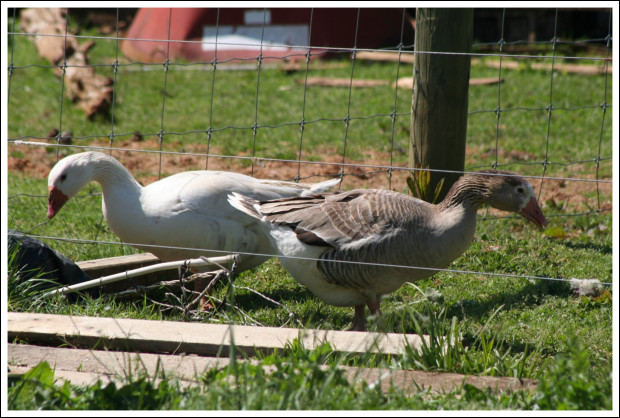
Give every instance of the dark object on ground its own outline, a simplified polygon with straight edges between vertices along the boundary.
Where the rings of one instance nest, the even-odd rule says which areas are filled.
[[[9,230],[8,235],[8,242],[9,254],[15,246],[18,246],[15,262],[15,268],[20,272],[19,276],[21,282],[37,277],[44,280],[49,280],[55,282],[59,285],[71,285],[90,280],[92,279],[85,273],[74,263],[65,256],[49,247],[47,244],[14,230]],[[86,292],[92,295],[99,294],[99,289],[95,288]],[[71,300],[75,300],[75,296],[72,296]]]

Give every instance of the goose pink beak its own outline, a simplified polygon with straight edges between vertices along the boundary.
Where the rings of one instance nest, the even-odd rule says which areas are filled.
[[[52,219],[58,212],[66,202],[68,199],[68,197],[57,189],[55,186],[50,186],[49,188],[48,207],[48,211],[47,215],[48,219]]]
[[[529,221],[533,223],[542,229],[549,223],[544,216],[542,211],[535,197],[532,197],[525,208],[520,211],[520,214]]]

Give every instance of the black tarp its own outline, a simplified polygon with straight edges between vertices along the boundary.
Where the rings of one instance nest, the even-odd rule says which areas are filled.
[[[59,285],[72,285],[92,279],[67,257],[51,248],[46,244],[34,238],[14,230],[9,230],[8,235],[8,244],[9,256],[12,251],[17,251],[11,268],[18,272],[19,281],[23,282],[36,277],[49,281],[53,281]],[[98,293],[99,289],[97,288],[87,293]],[[48,287],[52,287],[52,282]]]

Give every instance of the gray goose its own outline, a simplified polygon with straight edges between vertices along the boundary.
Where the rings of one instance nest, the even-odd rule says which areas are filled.
[[[521,176],[508,171],[488,170],[463,175],[451,188],[442,202],[435,205],[401,193],[378,189],[368,189],[316,194],[305,196],[266,201],[261,201],[236,193],[230,195],[229,200],[234,207],[260,220],[277,249],[283,265],[297,281],[306,286],[324,302],[337,306],[355,306],[352,330],[366,330],[365,304],[372,314],[380,314],[380,297],[398,289],[406,282],[412,282],[429,277],[464,253],[470,245],[475,233],[477,211],[484,203],[504,211],[518,213],[542,229],[547,222],[537,201],[531,184]]]

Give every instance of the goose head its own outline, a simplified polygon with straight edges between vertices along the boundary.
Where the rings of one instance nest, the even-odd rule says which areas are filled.
[[[548,223],[537,201],[533,187],[526,179],[512,172],[495,170],[477,172],[484,177],[483,181],[487,183],[488,191],[485,197],[485,202],[497,209],[509,212],[517,213],[540,228],[544,228]]]
[[[496,170],[484,170],[466,174],[459,179],[450,189],[446,197],[438,206],[441,211],[451,207],[462,205],[477,209],[485,203],[497,209],[504,211],[517,213],[540,228],[546,226],[547,222],[537,201],[533,187],[526,179],[513,172]]]
[[[67,157],[58,162],[49,173],[48,180],[48,187],[49,191],[48,202],[48,211],[47,215],[48,219],[52,219],[69,199],[74,196],[89,182],[95,177],[94,167],[92,163],[96,153],[79,153]]]

